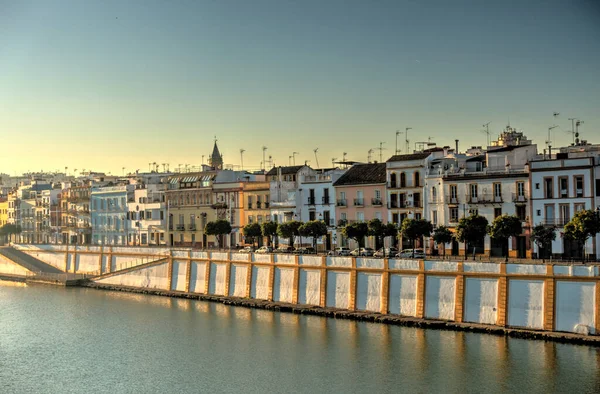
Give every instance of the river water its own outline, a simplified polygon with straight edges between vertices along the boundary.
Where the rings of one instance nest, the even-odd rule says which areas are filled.
[[[38,285],[29,286],[0,281],[0,393],[118,393],[253,392],[257,393],[418,392],[525,392],[600,392],[600,349],[590,347],[506,338],[480,334],[409,328],[255,310],[212,303],[80,288],[61,288]]]

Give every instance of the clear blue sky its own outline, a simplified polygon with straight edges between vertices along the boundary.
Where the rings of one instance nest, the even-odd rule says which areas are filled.
[[[367,150],[385,142],[384,159],[394,153],[395,131],[411,126],[410,143],[430,137],[440,145],[452,145],[458,137],[462,146],[486,144],[481,124],[491,121],[490,129],[496,136],[510,119],[512,125],[524,131],[542,150],[549,126],[555,123],[553,111],[561,112],[556,122],[566,131],[570,128],[569,116],[583,119],[582,136],[600,144],[600,6],[599,1],[567,0],[487,1],[393,1],[129,0],[78,1],[56,0],[0,0],[0,172],[85,168],[120,173],[123,166],[130,170],[147,168],[149,162],[197,165],[212,149],[213,136],[217,135],[226,163],[240,164],[239,148],[245,148],[244,165],[258,168],[264,144],[278,165],[285,165],[293,151],[301,152],[296,161],[309,160],[315,166],[313,149],[318,147],[321,167],[348,152],[347,159],[366,160]],[[566,145],[572,137],[556,128],[554,145]]]

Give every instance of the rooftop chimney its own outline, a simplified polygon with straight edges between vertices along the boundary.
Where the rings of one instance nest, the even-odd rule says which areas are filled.
[[[459,152],[459,140],[457,139],[455,139],[455,154],[458,154]]]

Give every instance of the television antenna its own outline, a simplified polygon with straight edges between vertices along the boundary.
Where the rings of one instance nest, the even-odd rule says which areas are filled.
[[[314,153],[317,166],[317,170],[319,168],[319,164],[317,154],[319,148],[315,148],[313,151]]]
[[[299,152],[293,152],[292,155],[293,164],[295,167],[295,155],[299,154]]]
[[[550,147],[552,143],[551,136],[551,131],[556,128],[560,126],[557,125],[554,125],[548,128],[548,137],[546,141],[545,142],[548,147]]]
[[[490,136],[489,125],[491,122],[491,121],[484,124],[483,123],[483,127],[486,129],[481,132],[484,132],[487,136],[487,143],[486,148],[490,146]]]
[[[244,166],[243,165],[243,155],[245,151],[245,149],[240,149],[241,166],[241,170],[243,170]]]
[[[263,159],[262,164],[263,170],[265,170],[266,164],[265,158],[266,152],[268,148],[265,146],[263,146],[262,149],[263,155]]]
[[[410,152],[410,148],[408,136],[408,131],[413,129],[411,128],[413,127],[406,127],[405,130],[405,137],[406,149],[406,153],[409,154]]]
[[[370,162],[371,164],[372,158],[373,149],[369,149],[368,152],[368,156],[367,160],[369,164]]]

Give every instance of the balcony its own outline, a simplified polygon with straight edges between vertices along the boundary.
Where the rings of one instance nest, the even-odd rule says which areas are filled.
[[[248,203],[247,208],[248,209],[254,209],[253,206],[253,204],[252,203]]]
[[[168,226],[168,230],[171,231],[173,230],[173,224],[169,224]]]
[[[557,219],[549,218],[551,219],[546,219],[542,220],[540,224],[541,224],[547,227],[552,227],[561,228],[565,226],[568,223],[570,219]]]
[[[264,205],[265,205],[265,209],[268,209],[270,207],[270,203],[269,202],[265,202]]]
[[[419,200],[414,200],[412,203],[412,207],[419,208],[423,207],[422,206],[421,201]]]
[[[189,224],[188,226],[188,230],[191,231],[196,231],[196,226],[193,222],[193,224]]]
[[[256,204],[256,209],[262,209],[262,203],[259,201],[257,201]]]
[[[346,207],[347,205],[347,200],[345,199],[339,199],[338,198],[336,206],[337,205],[339,207]]]
[[[398,183],[396,182],[387,182],[387,188],[394,189],[398,187]]]
[[[468,196],[468,202],[471,204],[479,204],[498,203],[502,203],[503,201],[502,196],[496,196],[492,194],[478,194],[478,196]]]
[[[382,206],[382,199],[380,198],[372,198],[371,200],[371,204],[374,206]]]
[[[185,225],[183,224],[177,224],[176,227],[176,231],[184,231],[185,229]]]
[[[358,199],[354,199],[354,206],[364,206],[364,199],[360,198],[356,198]]]
[[[457,196],[450,195],[446,195],[445,198],[445,203],[451,205],[458,205],[460,202]]]
[[[323,205],[327,205],[330,204],[330,200],[329,196],[326,196],[322,197],[322,203]]]
[[[523,204],[527,202],[527,198],[525,195],[521,195],[516,193],[512,193],[512,201],[515,203],[519,204],[523,203]]]
[[[316,201],[315,197],[308,197],[308,205],[315,205],[315,199]]]

